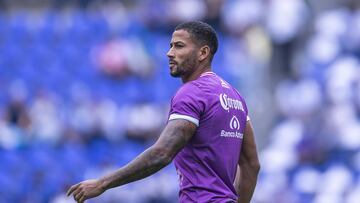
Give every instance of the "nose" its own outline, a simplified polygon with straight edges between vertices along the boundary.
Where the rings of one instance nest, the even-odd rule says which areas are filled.
[[[170,48],[166,55],[169,57],[167,58],[174,58],[174,55],[173,50],[174,49]]]

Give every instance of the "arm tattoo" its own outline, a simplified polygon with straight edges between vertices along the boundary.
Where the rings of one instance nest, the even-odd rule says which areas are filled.
[[[108,175],[102,178],[102,180],[105,184],[106,189],[108,189],[126,184],[135,181],[142,179],[151,175],[158,171],[170,163],[177,153],[183,148],[194,133],[196,129],[196,126],[188,121],[184,120],[174,120],[170,121],[164,130],[155,144],[145,151],[132,161],[130,163],[111,174]]]

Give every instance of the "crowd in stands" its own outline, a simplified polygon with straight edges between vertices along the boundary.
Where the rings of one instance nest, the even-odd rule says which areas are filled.
[[[154,142],[160,133],[167,120],[170,99],[181,84],[180,80],[170,76],[166,54],[173,29],[178,23],[189,20],[202,20],[213,25],[218,32],[220,45],[213,63],[214,71],[235,86],[244,96],[248,104],[258,143],[261,167],[258,184],[252,203],[358,203],[360,195],[360,6],[355,0],[315,12],[314,5],[302,0],[232,0],[116,1],[61,1],[53,0],[44,5],[30,6],[0,1],[0,28],[0,203],[11,202],[37,203],[42,202],[62,203],[74,201],[64,195],[69,186],[84,179],[95,178],[126,164]],[[151,177],[107,192],[92,202],[177,203],[178,189],[177,175],[172,164]]]

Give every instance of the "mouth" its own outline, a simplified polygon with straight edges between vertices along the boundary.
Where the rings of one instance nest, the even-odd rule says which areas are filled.
[[[177,64],[175,61],[169,61],[169,66],[173,66]]]

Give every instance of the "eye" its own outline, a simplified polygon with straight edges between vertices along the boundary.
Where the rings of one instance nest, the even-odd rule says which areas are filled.
[[[175,44],[174,46],[177,48],[181,48],[185,46],[182,44]]]

